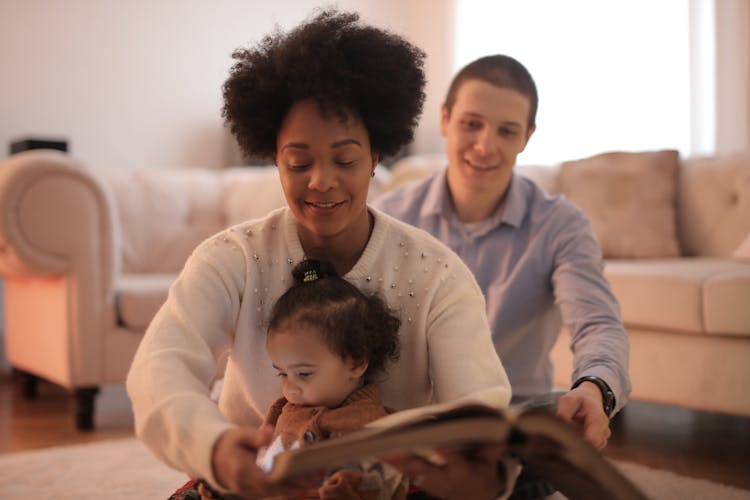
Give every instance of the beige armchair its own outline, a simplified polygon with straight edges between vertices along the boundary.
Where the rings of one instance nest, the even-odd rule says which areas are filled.
[[[229,224],[230,203],[243,201],[229,191],[231,186],[241,187],[241,180],[262,182],[267,202],[275,208],[283,203],[273,169],[230,169],[219,171],[192,169],[101,169],[96,173],[61,152],[34,150],[12,156],[0,163],[0,273],[5,281],[5,337],[7,358],[12,367],[28,375],[25,394],[33,397],[36,376],[70,389],[77,399],[77,426],[82,429],[93,428],[94,399],[101,385],[122,383],[146,325],[165,298],[169,284],[196,243]]]
[[[168,288],[193,248],[204,239],[229,226],[264,214],[285,204],[275,167],[237,167],[214,170],[195,168],[91,168],[56,150],[33,150],[13,155],[0,162],[0,274],[5,280],[5,331],[6,355],[11,366],[27,375],[26,395],[33,396],[37,376],[69,389],[77,398],[77,426],[82,429],[93,428],[94,398],[102,385],[123,383],[133,355],[149,322],[166,298]],[[388,174],[381,167],[371,187],[371,196],[377,195]]]
[[[13,367],[34,376],[39,376],[74,390],[79,400],[77,422],[80,428],[90,428],[92,423],[93,401],[98,385],[123,376],[127,360],[116,361],[107,353],[116,350],[134,349],[138,339],[124,332],[101,335],[103,330],[114,330],[113,283],[115,276],[114,233],[110,202],[97,182],[62,155],[50,152],[20,154],[6,160],[0,167],[0,205],[2,212],[0,223],[0,271],[5,279],[5,326],[6,354]],[[27,395],[35,395],[33,376],[26,391]]]

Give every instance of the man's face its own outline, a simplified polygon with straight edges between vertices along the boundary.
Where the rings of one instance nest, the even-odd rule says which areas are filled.
[[[441,133],[446,139],[446,152],[449,164],[448,179],[452,191],[461,191],[466,194],[492,193],[502,196],[508,186],[517,157],[524,149],[533,131],[528,129],[528,118],[531,104],[529,98],[512,89],[498,87],[480,80],[466,80],[459,88],[450,116],[447,109],[443,107],[441,121]]]

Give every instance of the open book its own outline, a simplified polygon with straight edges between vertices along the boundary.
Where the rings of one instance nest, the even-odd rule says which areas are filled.
[[[308,475],[353,463],[365,458],[372,458],[411,453],[424,457],[431,449],[469,449],[473,446],[484,444],[505,444],[510,452],[516,456],[570,499],[598,499],[644,500],[648,498],[582,437],[578,429],[549,413],[534,410],[502,411],[477,402],[466,402],[435,405],[398,412],[375,421],[363,429],[339,438],[323,441],[301,449],[285,451],[276,456],[269,474],[275,481]]]

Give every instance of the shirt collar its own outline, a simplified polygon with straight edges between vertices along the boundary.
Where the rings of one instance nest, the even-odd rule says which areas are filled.
[[[514,227],[520,227],[527,208],[528,202],[525,190],[525,184],[520,177],[514,172],[512,176],[507,196],[503,203],[496,211],[491,218],[492,222],[491,227],[496,227],[504,223]],[[420,213],[420,217],[440,216],[457,220],[448,189],[447,178],[447,168],[434,176],[428,188]]]

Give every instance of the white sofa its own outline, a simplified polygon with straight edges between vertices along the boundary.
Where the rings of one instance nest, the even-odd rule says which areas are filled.
[[[190,168],[91,168],[60,152],[35,150],[14,155],[0,162],[0,274],[5,281],[5,337],[7,359],[14,368],[66,387],[78,396],[78,428],[93,427],[93,404],[98,386],[122,383],[142,333],[166,296],[168,287],[196,243],[225,227],[264,214],[284,203],[275,167],[240,167],[217,170]],[[732,253],[750,231],[750,155],[726,159],[694,159],[681,162],[676,190],[678,202],[679,244],[685,256],[652,260],[607,260],[606,272],[621,303],[623,318],[632,338],[631,368],[634,398],[750,416],[750,261],[732,258]],[[444,161],[438,157],[406,157],[389,172],[380,166],[371,187],[370,197],[443,167]],[[552,193],[558,191],[560,165],[541,167],[518,167]],[[570,358],[563,335],[554,352],[557,384],[569,385]]]
[[[704,410],[750,416],[750,151],[721,157],[678,158],[675,152],[609,153],[581,160],[548,165],[518,166],[516,170],[536,181],[549,194],[564,194],[591,217],[605,254],[605,273],[620,304],[622,317],[631,342],[630,365],[632,398]],[[447,165],[442,154],[406,158],[392,167],[389,189],[419,179]],[[552,350],[556,385],[569,388],[572,368],[569,334],[565,330]]]

